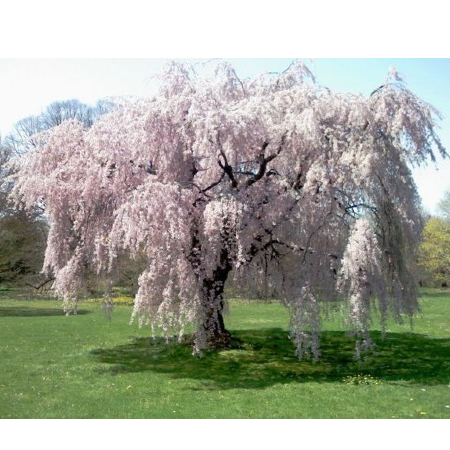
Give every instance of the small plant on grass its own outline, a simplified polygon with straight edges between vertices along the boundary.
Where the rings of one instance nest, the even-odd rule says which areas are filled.
[[[354,375],[345,377],[342,381],[346,384],[353,385],[379,385],[384,383],[380,380],[381,379],[376,378],[369,374],[357,374],[359,375]]]

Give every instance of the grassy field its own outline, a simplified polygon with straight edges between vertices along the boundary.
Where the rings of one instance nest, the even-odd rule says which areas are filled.
[[[354,341],[346,337],[339,315],[325,323],[322,341],[322,359],[317,363],[296,360],[292,344],[287,337],[288,313],[277,303],[231,302],[227,325],[235,337],[236,349],[208,352],[203,358],[192,357],[190,347],[150,340],[148,330],[129,325],[130,306],[116,306],[111,323],[105,319],[99,304],[87,301],[81,304],[78,316],[63,316],[60,302],[53,300],[31,300],[16,298],[6,290],[0,294],[0,418],[450,418],[450,293],[430,289],[422,294],[423,315],[417,318],[412,333],[409,326],[391,325],[386,339],[381,341],[379,332],[374,331],[378,354],[361,364],[353,361]]]

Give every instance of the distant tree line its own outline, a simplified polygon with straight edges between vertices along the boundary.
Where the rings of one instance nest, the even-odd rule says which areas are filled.
[[[447,191],[438,205],[438,212],[437,216],[429,217],[422,235],[422,242],[419,251],[419,278],[423,285],[434,285],[444,287],[450,286],[450,191]]]

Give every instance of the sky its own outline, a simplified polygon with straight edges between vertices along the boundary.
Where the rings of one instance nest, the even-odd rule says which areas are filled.
[[[168,60],[162,59],[0,59],[0,135],[5,136],[17,121],[32,114],[38,114],[52,101],[76,98],[85,103],[93,104],[99,99],[111,96],[145,96],[154,94],[157,86],[156,76]],[[359,92],[367,96],[384,81],[391,65],[396,67],[411,90],[424,100],[436,107],[442,114],[440,134],[444,146],[450,151],[450,59],[322,59],[304,59],[315,74],[318,82],[335,91],[350,92]],[[432,213],[436,213],[436,206],[446,190],[450,190],[450,160],[438,159],[436,165],[431,164],[426,167],[413,169],[413,175],[425,208]],[[288,67],[292,59],[269,59],[229,58],[240,77],[251,77],[264,72],[279,72]],[[194,63],[202,65],[203,59],[190,59]]]

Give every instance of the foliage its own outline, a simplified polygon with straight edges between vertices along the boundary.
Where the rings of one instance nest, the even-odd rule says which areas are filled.
[[[11,281],[38,274],[42,268],[47,228],[47,224],[42,221],[32,220],[23,213],[0,217],[0,282]]]
[[[8,171],[7,164],[11,155],[11,150],[0,141],[0,282],[20,281],[33,283],[39,280],[39,276],[35,276],[41,271],[44,256],[47,225],[40,217],[41,212],[35,207],[28,212],[15,210],[8,201],[7,197],[12,185],[7,181]]]
[[[445,284],[450,282],[450,222],[436,217],[429,220],[423,232],[423,240],[420,247],[419,258],[419,262],[433,277],[435,281],[440,283]]]
[[[80,300],[79,317],[64,316],[58,301],[20,299],[0,289],[0,352],[2,356],[0,375],[0,418],[351,418],[450,418],[449,399],[450,362],[448,357],[450,341],[450,293],[437,290],[422,291],[421,306],[424,314],[415,321],[415,332],[411,333],[408,325],[388,324],[390,332],[384,341],[377,329],[371,329],[379,354],[361,363],[353,360],[353,340],[347,337],[339,315],[333,320],[323,320],[322,357],[318,362],[298,361],[287,336],[288,313],[279,303],[245,302],[231,302],[226,325],[234,337],[233,349],[204,352],[203,358],[192,358],[190,345],[166,344],[163,338],[149,339],[146,331],[129,326],[130,306],[116,306],[112,324],[104,320],[100,305]],[[346,383],[351,379],[362,381],[374,378],[382,383]]]
[[[400,322],[404,313],[411,316],[418,310],[417,291],[406,255],[413,254],[422,228],[417,209],[418,197],[408,164],[420,164],[434,158],[435,149],[446,155],[434,130],[438,112],[407,89],[395,71],[368,99],[360,95],[335,93],[317,84],[309,69],[298,60],[284,72],[242,81],[228,63],[219,64],[214,75],[197,75],[192,67],[172,62],[164,73],[159,93],[155,97],[126,104],[102,118],[87,131],[81,122],[71,119],[49,132],[35,136],[36,150],[21,160],[15,187],[15,198],[29,207],[43,201],[51,223],[44,268],[55,276],[56,291],[64,300],[66,312],[76,311],[78,294],[82,288],[87,267],[95,266],[100,276],[111,281],[106,296],[115,280],[120,254],[147,259],[145,268],[140,275],[133,316],[155,328],[160,327],[168,338],[174,333],[181,337],[187,324],[196,325],[194,348],[197,352],[212,344],[226,344],[229,339],[222,314],[226,310],[225,283],[232,278],[234,287],[244,292],[264,292],[277,296],[292,313],[291,334],[299,357],[311,354],[318,358],[322,303],[341,297],[348,298],[349,324],[358,338],[357,353],[372,347],[368,330],[372,309],[379,309],[383,325],[389,313]]]

